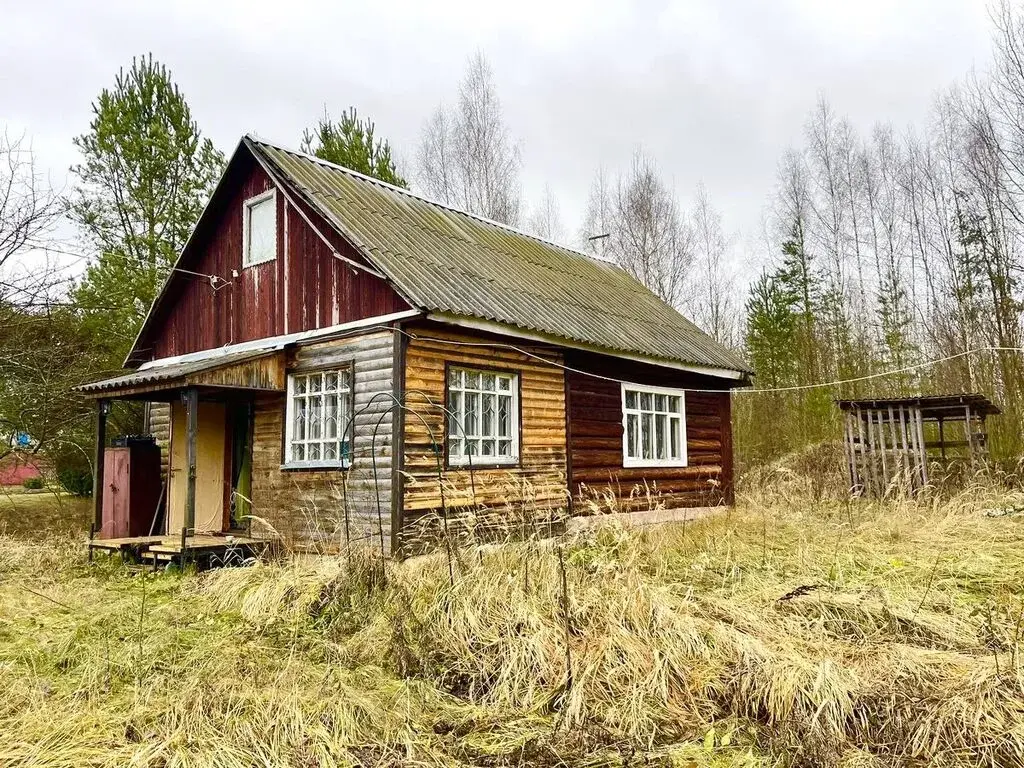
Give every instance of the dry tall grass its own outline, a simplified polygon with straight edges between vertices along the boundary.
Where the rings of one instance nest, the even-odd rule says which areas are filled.
[[[88,568],[79,545],[58,541],[42,547],[0,538],[0,765],[48,766],[588,765],[989,765],[1024,766],[1024,681],[1020,659],[1024,594],[1024,518],[984,511],[1016,509],[1020,501],[979,486],[950,499],[880,504],[809,501],[781,485],[715,519],[637,532],[609,525],[573,538],[459,548],[449,561],[445,551],[395,565],[358,554],[301,559],[196,575],[131,575],[115,564]]]

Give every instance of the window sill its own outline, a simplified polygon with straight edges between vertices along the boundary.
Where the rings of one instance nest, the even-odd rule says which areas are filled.
[[[622,466],[627,469],[640,468],[686,468],[689,464],[684,460],[667,461],[647,460],[624,460]]]
[[[283,471],[306,470],[341,470],[348,469],[352,463],[348,460],[339,461],[333,460],[327,461],[309,461],[282,463],[279,468]]]
[[[519,466],[519,457],[505,458],[498,460],[490,456],[474,457],[472,463],[468,461],[456,461],[448,460],[447,466],[452,469],[475,469],[514,468]]]
[[[258,260],[254,261],[247,262],[242,264],[242,270],[246,269],[275,261],[276,261],[276,256],[271,256],[271,257]]]

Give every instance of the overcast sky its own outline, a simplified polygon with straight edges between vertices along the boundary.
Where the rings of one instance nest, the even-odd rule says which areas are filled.
[[[54,2],[50,0],[0,0],[0,123],[30,135],[41,165],[61,184],[77,156],[70,140],[87,129],[92,99],[134,55],[151,52],[170,67],[203,131],[228,153],[245,131],[296,148],[303,129],[327,108],[335,114],[350,104],[371,117],[408,165],[412,163],[423,120],[441,101],[452,101],[469,54],[481,48],[492,63],[510,132],[521,143],[525,198],[536,201],[546,181],[552,185],[568,230],[576,232],[595,169],[601,164],[613,171],[626,165],[637,144],[656,158],[684,201],[703,180],[730,229],[746,244],[757,242],[760,218],[782,151],[801,141],[802,125],[820,93],[860,128],[885,119],[900,127],[925,118],[935,92],[989,60],[989,21],[984,0],[688,0],[677,2],[598,3],[579,0],[521,0],[515,3],[334,0],[275,2],[217,0]]]

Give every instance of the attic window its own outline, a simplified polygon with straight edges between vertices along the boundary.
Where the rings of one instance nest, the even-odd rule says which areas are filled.
[[[276,233],[276,191],[272,189],[260,195],[245,200],[243,207],[243,249],[242,266],[247,267],[276,259],[277,242]]]

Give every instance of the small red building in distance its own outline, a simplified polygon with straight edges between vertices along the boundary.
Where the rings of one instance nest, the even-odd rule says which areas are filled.
[[[0,486],[6,487],[23,485],[26,480],[42,476],[39,460],[37,456],[27,455],[18,451],[14,451],[0,459]]]

